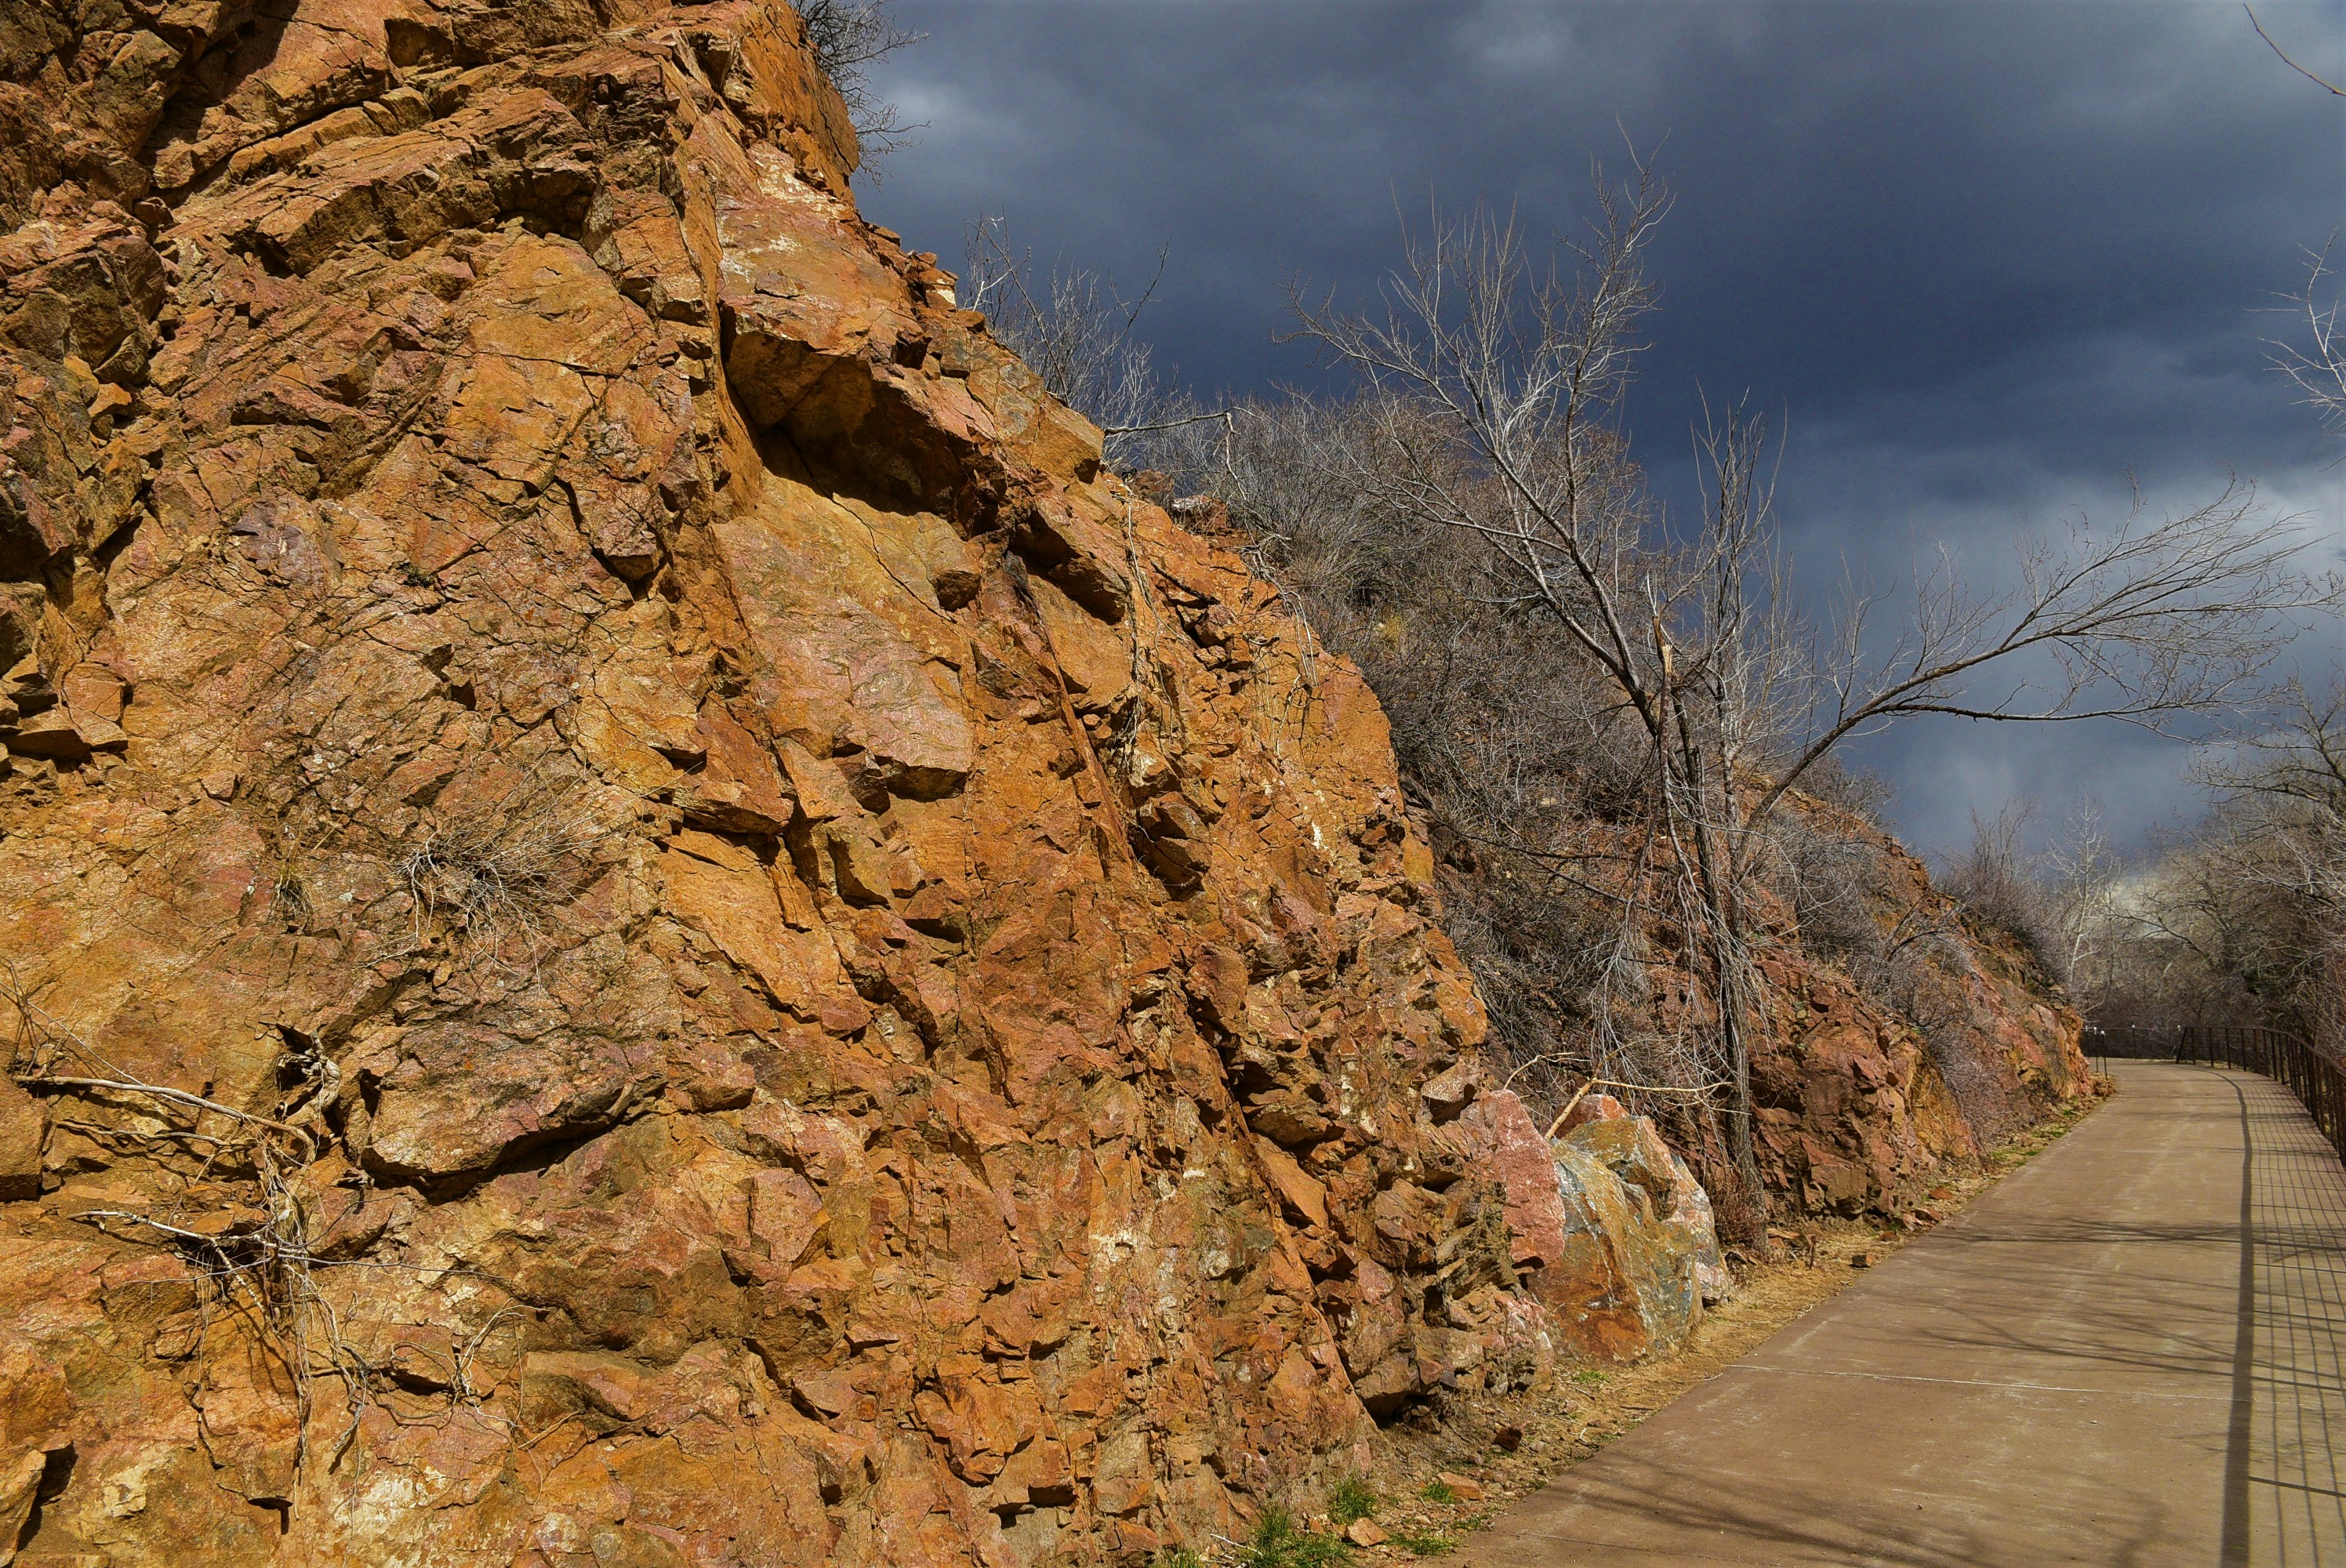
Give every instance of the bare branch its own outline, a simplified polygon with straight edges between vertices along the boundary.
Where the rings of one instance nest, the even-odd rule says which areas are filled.
[[[1824,678],[1834,700],[1823,728],[1792,756],[1756,809],[1762,813],[1842,738],[1884,721],[1931,713],[2003,722],[2048,722],[2111,718],[2163,732],[2181,717],[2239,707],[2296,632],[2295,613],[2337,606],[2339,585],[2307,576],[2296,565],[2310,543],[2297,519],[2266,514],[2250,485],[2235,482],[2216,500],[2186,514],[2146,525],[2141,507],[2106,533],[2075,524],[2064,540],[2028,539],[2018,549],[2019,588],[1993,597],[1972,591],[1952,562],[1943,560],[1918,583],[1912,626],[1887,655],[1869,661],[1857,637],[1844,637]],[[1965,682],[1992,667],[2015,673],[2003,689],[1982,700],[1967,697]],[[2020,662],[2035,655],[2041,669]]]
[[[2311,71],[2288,55],[2265,29],[2251,7],[2244,4],[2243,8],[2259,36],[2283,63],[2333,95],[2346,97],[2346,90]]]
[[[2305,280],[2299,292],[2284,296],[2291,313],[2302,318],[2300,342],[2266,340],[2273,367],[2288,377],[2300,392],[2300,402],[2316,409],[2320,419],[2334,432],[2346,435],[2346,341],[2338,336],[2339,300],[2334,294],[2325,301],[2321,297],[2321,281],[2333,274],[2327,262],[2338,238],[2333,231],[2331,240],[2310,257]]]
[[[885,11],[890,0],[795,0],[808,46],[819,69],[829,76],[845,104],[865,159],[864,171],[877,180],[875,160],[911,143],[914,132],[925,127],[904,120],[897,106],[881,97],[871,84],[871,67],[903,47],[923,41],[926,35],[897,24]]]
[[[1056,266],[1046,276],[1038,271],[1031,250],[1014,249],[1005,218],[982,215],[968,226],[961,292],[964,306],[986,312],[993,335],[1020,355],[1054,396],[1101,427],[1105,454],[1115,467],[1128,468],[1146,449],[1138,438],[1224,417],[1229,411],[1203,412],[1158,375],[1150,346],[1137,332],[1140,315],[1154,300],[1168,263],[1170,245],[1161,246],[1148,286],[1129,300],[1117,290],[1112,275],[1082,267]]]

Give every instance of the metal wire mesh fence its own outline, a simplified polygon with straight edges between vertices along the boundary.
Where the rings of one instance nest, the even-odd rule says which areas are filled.
[[[2260,1026],[2182,1026],[2176,1053],[2177,1060],[2229,1065],[2265,1075],[2287,1085],[2302,1104],[2332,1147],[2346,1159],[2346,1069],[2297,1037]]]

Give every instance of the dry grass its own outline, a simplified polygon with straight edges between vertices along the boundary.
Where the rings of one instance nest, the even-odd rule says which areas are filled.
[[[542,922],[548,912],[576,889],[596,847],[617,830],[594,812],[586,790],[572,780],[531,779],[508,792],[425,815],[393,869],[413,900],[416,942],[421,948],[442,937],[505,971],[533,968],[547,943]]]

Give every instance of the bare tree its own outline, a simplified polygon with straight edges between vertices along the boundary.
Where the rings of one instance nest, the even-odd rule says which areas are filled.
[[[2066,987],[2083,1008],[2093,1003],[2098,955],[2125,922],[2116,907],[2116,887],[2126,869],[2113,850],[2098,802],[2086,794],[2071,818],[2039,843],[2030,830],[2039,816],[2037,801],[2025,797],[2009,801],[1991,817],[1972,811],[1973,842],[1936,880],[1938,889],[1962,905],[1975,924],[2001,932],[2029,952],[2045,977]]]
[[[1964,906],[1976,921],[2016,941],[2040,959],[2049,973],[2059,979],[2058,945],[2052,933],[2055,918],[2047,888],[2032,871],[2026,831],[2038,812],[2035,800],[2024,798],[2008,801],[1992,816],[1984,816],[1974,808],[1970,815],[1974,839],[1967,851],[1956,857],[1937,880],[1940,890]]]
[[[2334,676],[2325,692],[2292,681],[2273,706],[2271,724],[2203,749],[2196,772],[2215,800],[2208,816],[2170,861],[2168,879],[2152,912],[2154,930],[2188,946],[2215,972],[2237,980],[2253,1008],[2336,1049],[2346,1046],[2346,677]]]
[[[2052,967],[2067,985],[2080,1011],[2089,1011],[2098,999],[2095,984],[2103,969],[2102,958],[2121,926],[2120,885],[2127,869],[2113,842],[2101,802],[2089,793],[2081,793],[2077,809],[2046,856],[2047,875],[2040,880],[2052,894],[2052,936],[2058,952]]]
[[[1194,402],[1158,373],[1151,347],[1136,330],[1141,314],[1154,300],[1169,259],[1170,242],[1160,248],[1148,286],[1129,300],[1117,292],[1112,275],[1081,266],[1059,265],[1045,275],[1037,269],[1031,250],[1014,247],[1005,218],[983,215],[970,223],[959,282],[963,305],[986,313],[992,333],[1027,362],[1053,395],[1102,428],[1105,457],[1116,467],[1127,470],[1145,459],[1155,433],[1220,416],[1199,412]]]
[[[845,102],[869,171],[879,158],[907,145],[921,126],[905,121],[898,106],[877,94],[871,82],[871,67],[899,49],[923,40],[927,36],[902,25],[886,13],[890,0],[795,0],[807,41],[817,66],[829,76]]]
[[[2335,275],[2327,263],[2337,239],[2334,233],[2330,243],[2310,256],[2304,284],[2297,293],[2286,296],[2285,311],[2300,320],[2298,341],[2268,341],[2273,364],[2298,387],[2301,402],[2314,408],[2324,424],[2335,433],[2346,434],[2346,341],[2338,334],[2340,300],[2334,288],[2324,297],[2323,282]]]
[[[2106,717],[2155,728],[2236,703],[2268,668],[2290,633],[2288,613],[2337,595],[2296,568],[2301,539],[2240,485],[2188,515],[2152,520],[2139,506],[2117,525],[2026,542],[2010,590],[1979,590],[1946,555],[1918,576],[1910,619],[1884,647],[1872,624],[1879,599],[1857,596],[1827,635],[1812,635],[1790,611],[1776,559],[1765,424],[1731,407],[1698,440],[1708,490],[1702,529],[1678,540],[1626,477],[1617,413],[1656,296],[1644,259],[1670,197],[1647,166],[1624,188],[1599,179],[1592,235],[1544,264],[1516,221],[1484,210],[1403,236],[1404,257],[1373,317],[1297,300],[1301,331],[1366,383],[1383,458],[1362,480],[1391,510],[1474,538],[1500,565],[1504,601],[1534,612],[1606,682],[1650,748],[1655,846],[1644,867],[1673,890],[1663,901],[1708,972],[1729,1104],[1724,1133],[1749,1214],[1765,1215],[1753,1140],[1748,1011],[1756,993],[1743,886],[1759,864],[1757,840],[1788,793],[1842,740],[1918,713],[2042,723]]]

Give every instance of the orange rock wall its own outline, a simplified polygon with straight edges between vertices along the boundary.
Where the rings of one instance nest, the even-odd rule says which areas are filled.
[[[1953,901],[1933,890],[1923,864],[1872,823],[1796,793],[1786,805],[1810,830],[1864,854],[1871,874],[1850,880],[1833,923],[1872,922],[1879,941],[1874,952],[1855,958],[1822,940],[1805,940],[1793,907],[1757,878],[1745,885],[1757,989],[1749,1032],[1760,1172],[1774,1211],[1895,1215],[1913,1208],[1953,1163],[1973,1159],[1995,1140],[2093,1088],[2093,1074],[2080,1047],[2082,1019],[2012,938],[1981,928]],[[1643,993],[1620,1004],[1638,1026],[1660,1035],[1713,1035],[1718,1006],[1703,964],[1689,965],[1675,925],[1654,920],[1644,926]],[[1633,1095],[1687,1157],[1708,1194],[1730,1206],[1739,1188],[1718,1117],[1695,1115],[1672,1097]],[[1627,863],[1642,849],[1620,830],[1587,823],[1586,839]],[[1443,868],[1454,898],[1472,900],[1476,890],[1455,865]],[[1569,1078],[1556,1094],[1567,1098],[1580,1080]]]
[[[1923,865],[1880,830],[1811,803],[1801,807],[1834,830],[1871,843],[1886,872],[1869,914],[1897,940],[1925,930],[1937,934],[1918,949],[1919,1008],[1933,1020],[1933,1040],[1865,992],[1839,963],[1804,949],[1788,911],[1772,911],[1778,945],[1758,963],[1764,988],[1764,1025],[1752,1052],[1761,1170],[1771,1190],[1812,1211],[1896,1213],[1920,1203],[1948,1161],[1975,1157],[1994,1138],[2092,1089],[2092,1072],[2081,1048],[2082,1021],[2009,940],[1978,931],[1953,902],[1933,890]]]
[[[1431,910],[1432,860],[1403,814],[1381,711],[1348,666],[1306,654],[1243,565],[1101,473],[1096,437],[954,305],[948,278],[854,212],[846,117],[781,3],[38,3],[0,17],[0,933],[17,1038],[0,1105],[0,1559],[30,1563],[771,1564],[1137,1561],[1240,1520],[1418,1391],[1533,1376],[1541,1347],[1517,1293],[1498,1181],[1464,1131],[1481,1009]]]

